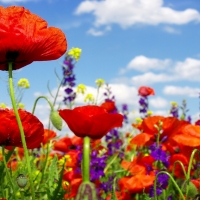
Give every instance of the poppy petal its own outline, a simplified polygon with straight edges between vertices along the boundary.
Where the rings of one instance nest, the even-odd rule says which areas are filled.
[[[47,22],[38,16],[32,13],[28,10],[23,7],[16,6],[12,6],[5,8],[0,5],[0,19],[1,17],[0,26],[0,42],[1,46],[0,51],[0,70],[8,70],[7,62],[13,62],[13,69],[18,69],[23,67],[35,61],[40,61],[53,60],[58,58],[65,53],[67,48],[67,44],[66,39],[64,33],[60,29],[52,27],[47,28]]]

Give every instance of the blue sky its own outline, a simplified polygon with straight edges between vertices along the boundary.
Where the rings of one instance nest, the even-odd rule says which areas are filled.
[[[160,114],[167,115],[170,108],[170,102],[175,101],[180,104],[184,98],[187,100],[190,115],[196,120],[199,116],[200,70],[200,4],[198,0],[150,0],[103,0],[105,1],[91,0],[84,1],[78,0],[0,0],[0,5],[6,7],[10,5],[16,5],[23,6],[44,19],[48,22],[49,26],[54,26],[62,29],[66,35],[68,43],[68,50],[72,47],[78,47],[82,49],[82,55],[80,60],[77,64],[75,70],[77,84],[84,83],[88,88],[88,92],[94,92],[95,80],[102,77],[106,82],[110,84],[119,106],[124,103],[128,103],[130,110],[130,115],[131,119],[138,115],[138,101],[137,90],[139,86],[144,85],[149,86],[154,88],[156,95],[149,98],[150,108],[156,114]],[[35,62],[13,73],[16,81],[20,78],[27,78],[30,82],[31,88],[25,92],[23,100],[27,110],[31,111],[35,99],[38,94],[48,95],[47,82],[50,81],[50,87],[54,93],[57,84],[56,77],[54,73],[54,68],[62,76],[61,66],[58,64],[63,62],[64,56],[55,61],[41,62]],[[46,125],[49,106],[42,99],[39,103],[36,114]],[[0,86],[2,91],[0,101],[10,105],[7,89],[7,83],[0,80]],[[7,72],[0,72],[1,79],[7,79]],[[84,98],[81,97],[77,99],[78,104]],[[59,97],[60,102],[63,97]]]

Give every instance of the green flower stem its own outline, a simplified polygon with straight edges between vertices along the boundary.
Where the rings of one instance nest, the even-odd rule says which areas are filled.
[[[17,123],[19,128],[23,147],[26,160],[26,162],[28,170],[29,177],[30,183],[31,188],[32,200],[35,200],[35,196],[33,180],[32,175],[29,156],[28,153],[28,151],[26,143],[25,136],[22,124],[18,111],[16,104],[14,93],[13,83],[12,72],[12,62],[10,62],[8,63],[9,69],[9,87],[11,100],[14,112],[16,117]]]
[[[91,182],[90,181],[90,139],[87,135],[85,138],[84,136],[83,152],[82,168],[83,183]]]
[[[116,154],[113,158],[107,165],[104,170],[104,174],[105,173],[107,172],[109,168],[112,164],[117,158],[119,154],[120,153],[116,153]]]
[[[198,149],[194,149],[191,154],[189,164],[187,173],[186,186],[186,197],[187,197],[189,189],[189,187],[190,175],[193,163],[194,155],[197,153],[195,152],[200,152]]]
[[[178,191],[182,199],[185,200],[185,198],[181,190],[176,182],[173,178],[172,175],[167,172],[163,171],[160,171],[156,176],[154,183],[154,194],[155,200],[159,200],[158,199],[156,191],[156,186],[158,177],[160,174],[164,174],[168,175],[170,179]]]
[[[24,189],[20,190],[21,200],[25,200],[24,194],[24,190],[22,190]]]
[[[32,114],[34,114],[36,106],[37,103],[40,98],[44,98],[49,104],[49,107],[50,105],[52,112],[54,109],[54,108],[52,104],[49,99],[45,96],[40,96],[35,100],[34,105],[32,110]]]
[[[44,164],[42,168],[42,173],[41,180],[39,184],[40,185],[42,183],[46,169],[47,165],[48,158],[50,150],[50,146],[48,141],[47,146],[47,150],[46,152]],[[51,109],[51,111],[54,111],[54,105],[55,103],[52,104],[49,99],[45,96],[40,96],[35,100],[34,105],[32,110],[32,114],[34,114],[35,110],[38,100],[42,98],[46,100],[48,103]],[[50,129],[50,120],[49,122],[48,129]],[[56,96],[58,95],[57,93]]]
[[[3,158],[4,168],[6,172],[6,175],[11,185],[14,195],[15,200],[16,200],[16,195],[15,197],[16,192],[13,184],[12,179],[8,170],[6,160],[5,150],[4,146],[2,146],[2,150]]]
[[[60,83],[56,92],[56,93],[53,103],[53,105],[54,107],[58,96],[58,94],[62,85],[62,83],[64,79],[65,78],[63,78]]]
[[[181,167],[185,177],[187,180],[187,176],[183,163],[181,161],[177,160],[178,161],[175,161],[173,166],[172,175],[174,175],[175,168],[178,163]]]
[[[42,183],[43,179],[46,169],[48,158],[48,157],[50,150],[50,146],[48,141],[47,146],[47,152],[46,152],[44,164],[42,168],[42,175],[41,180],[39,184],[40,185]],[[54,111],[54,107],[52,103],[50,101],[46,96],[40,96],[35,100],[34,105],[32,110],[32,114],[34,114],[35,110],[38,100],[42,98],[46,100],[48,103],[51,109],[51,111]],[[48,131],[50,128],[50,122],[49,120]]]

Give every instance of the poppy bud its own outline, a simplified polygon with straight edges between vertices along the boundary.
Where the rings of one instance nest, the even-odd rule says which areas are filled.
[[[19,174],[16,180],[18,185],[20,188],[24,188],[27,184],[28,181],[26,176],[23,174]]]
[[[50,119],[55,128],[59,130],[60,132],[62,129],[62,119],[58,113],[58,112],[53,110],[52,112],[51,110]]]
[[[90,182],[86,182],[88,183],[82,183],[79,187],[78,192],[76,196],[75,200],[80,200],[85,199],[89,200],[90,199],[94,200],[98,200],[97,194],[96,193],[96,189],[94,184]]]

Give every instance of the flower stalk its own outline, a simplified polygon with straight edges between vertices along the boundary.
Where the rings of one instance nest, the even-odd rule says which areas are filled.
[[[85,138],[84,136],[83,152],[82,168],[83,178],[83,182],[85,183],[90,182],[90,139],[87,135]]]
[[[23,147],[26,160],[27,167],[29,176],[31,191],[32,196],[32,200],[35,200],[35,196],[33,180],[32,175],[29,156],[28,153],[28,151],[26,143],[25,136],[21,120],[18,112],[16,103],[14,93],[13,83],[12,70],[12,62],[10,62],[8,63],[9,71],[9,87],[11,100],[13,108],[16,118],[17,122],[20,132],[21,139],[22,141],[22,145]]]

